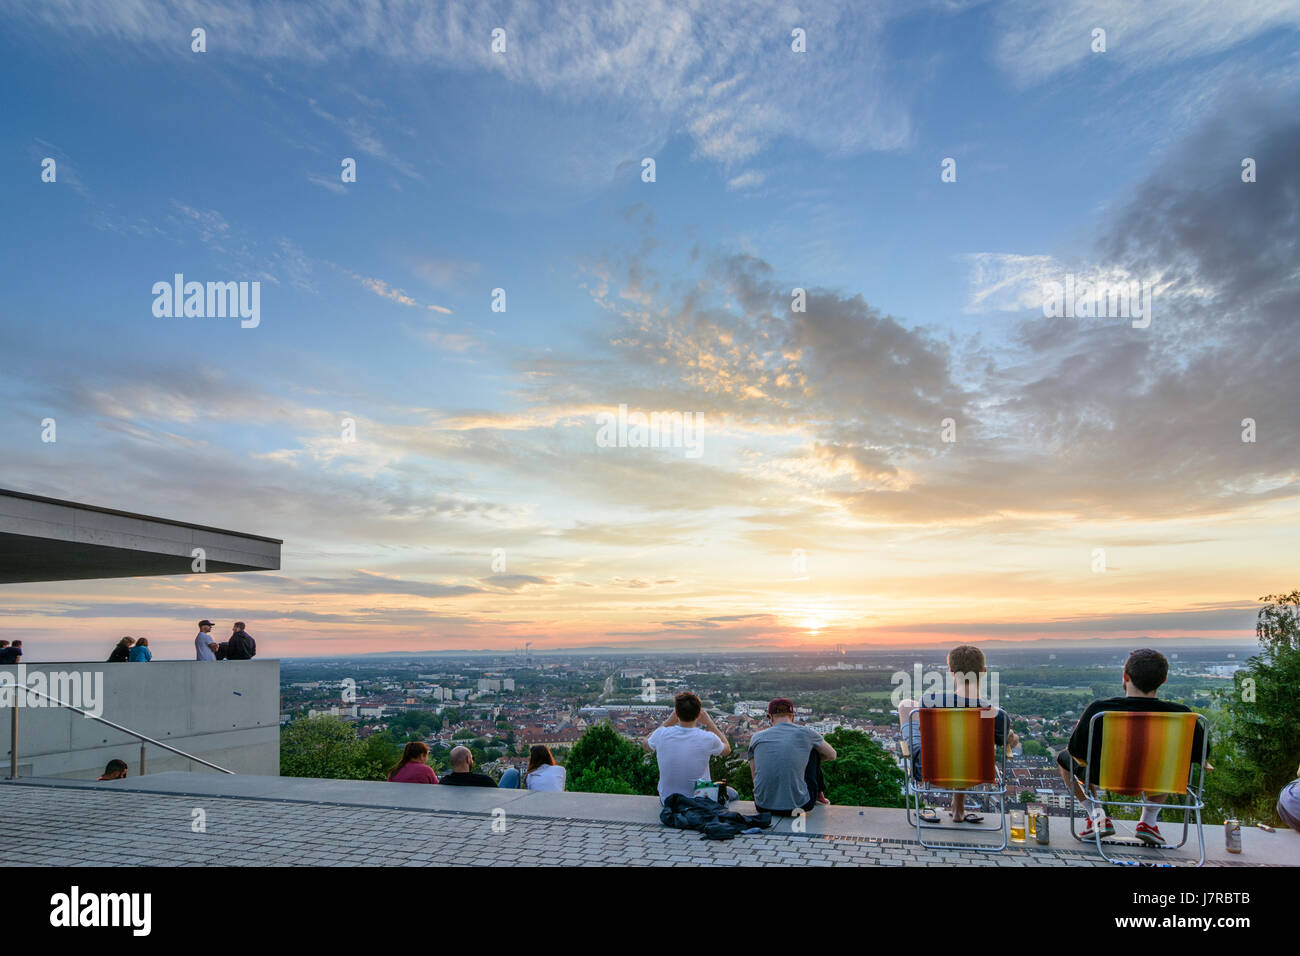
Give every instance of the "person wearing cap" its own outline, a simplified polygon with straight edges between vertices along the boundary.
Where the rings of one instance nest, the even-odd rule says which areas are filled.
[[[196,661],[216,661],[217,643],[211,639],[210,633],[214,625],[210,620],[204,619],[198,623],[199,632],[195,638],[196,656]]]
[[[755,808],[759,811],[788,817],[799,810],[810,811],[818,802],[824,788],[821,771],[821,761],[837,759],[836,750],[811,728],[794,723],[794,703],[785,697],[771,700],[768,709],[769,728],[760,731],[751,738],[747,754],[753,779]]]

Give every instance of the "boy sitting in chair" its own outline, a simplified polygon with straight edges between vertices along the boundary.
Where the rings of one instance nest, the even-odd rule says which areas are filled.
[[[933,707],[985,707],[990,705],[979,697],[979,679],[986,671],[986,660],[983,651],[974,645],[959,645],[951,650],[946,659],[952,676],[949,689],[940,694],[931,691],[923,694],[920,701],[908,699],[898,703],[898,714],[903,730],[907,736],[912,758],[912,773],[914,781],[921,782],[921,745],[919,720],[908,722],[915,709]],[[993,711],[995,745],[1015,747],[1020,739],[1010,728],[1008,715],[1000,708]],[[953,795],[952,815],[954,822],[976,824],[984,822],[981,814],[965,811],[965,796],[959,793]],[[927,822],[938,823],[937,815],[927,808],[920,817]]]
[[[1160,652],[1149,648],[1132,651],[1124,665],[1122,679],[1125,696],[1094,701],[1087,707],[1077,723],[1066,749],[1057,754],[1057,760],[1062,778],[1067,785],[1075,788],[1076,797],[1088,805],[1088,797],[1083,787],[1089,761],[1096,767],[1101,761],[1101,732],[1094,733],[1092,754],[1088,753],[1089,726],[1093,716],[1102,711],[1156,712],[1190,712],[1189,708],[1182,704],[1156,698],[1156,692],[1168,677],[1168,660]],[[1159,807],[1143,807],[1134,835],[1149,845],[1159,846],[1164,844],[1157,822],[1160,811]],[[1193,761],[1200,760],[1204,732],[1198,724],[1193,735]],[[1096,824],[1091,814],[1079,838],[1083,840],[1097,839]],[[1100,837],[1105,838],[1116,833],[1111,817],[1105,816],[1100,828]],[[1154,803],[1164,803],[1168,794],[1147,794],[1147,798]],[[1097,787],[1089,786],[1095,799]]]

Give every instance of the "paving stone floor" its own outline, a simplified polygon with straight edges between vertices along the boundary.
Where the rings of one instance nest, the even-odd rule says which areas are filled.
[[[455,865],[506,866],[561,865],[598,866],[1109,866],[1088,849],[1009,848],[1001,854],[926,848],[913,841],[780,834],[743,836],[730,841],[703,841],[697,833],[672,830],[657,824],[562,820],[499,813],[384,809],[246,799],[35,787],[0,787],[0,866],[85,865],[182,866],[227,865],[250,866],[432,866]],[[204,831],[196,832],[196,810],[203,811]]]

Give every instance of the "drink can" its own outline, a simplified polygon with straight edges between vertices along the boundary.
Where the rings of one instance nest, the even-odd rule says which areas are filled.
[[[1242,853],[1242,843],[1240,821],[1235,819],[1225,820],[1225,845],[1227,852],[1234,853]]]
[[[1050,842],[1049,825],[1049,817],[1046,812],[1040,811],[1037,813],[1036,828],[1036,840],[1038,844],[1046,845]]]

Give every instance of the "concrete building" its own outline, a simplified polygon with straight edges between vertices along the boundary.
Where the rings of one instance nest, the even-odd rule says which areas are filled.
[[[133,775],[141,773],[142,747],[139,738],[19,688],[32,688],[127,729],[236,773],[277,774],[279,762],[279,661],[272,660],[228,662],[155,661],[148,667],[123,667],[98,661],[0,666],[0,682],[10,684],[0,716],[0,775],[57,779],[93,779],[113,757],[126,760]],[[280,569],[281,540],[0,489],[0,584],[162,575],[192,575]],[[195,761],[146,742],[143,749],[144,771],[208,770]],[[78,701],[61,696],[77,691]]]

